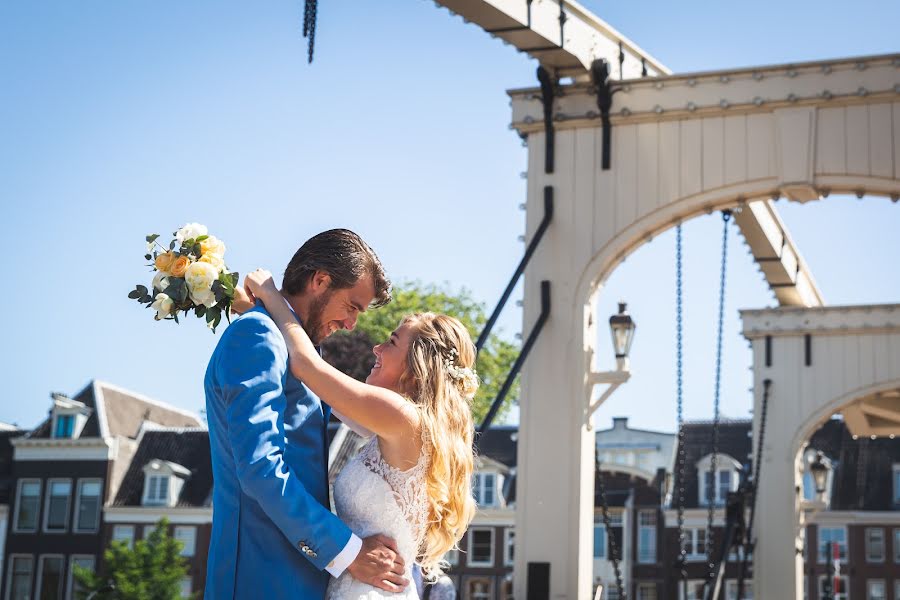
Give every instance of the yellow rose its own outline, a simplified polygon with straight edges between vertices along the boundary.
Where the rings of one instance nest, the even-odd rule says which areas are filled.
[[[208,238],[200,242],[201,254],[205,256],[209,254],[223,257],[226,249],[225,244],[220,240],[214,236],[209,236]]]
[[[205,253],[199,260],[199,262],[210,264],[212,266],[219,272],[223,272],[225,269],[225,265],[224,261],[220,255],[209,253]]]
[[[170,251],[163,254],[158,255],[155,260],[155,266],[158,271],[165,273],[169,273],[172,266],[173,262],[175,262],[175,256],[173,252]]]
[[[190,259],[186,256],[181,255],[177,257],[172,264],[170,268],[170,272],[173,276],[178,277],[183,277],[191,263]]]

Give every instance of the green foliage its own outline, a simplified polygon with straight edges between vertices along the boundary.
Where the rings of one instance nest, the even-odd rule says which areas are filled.
[[[441,313],[456,317],[466,326],[474,343],[486,323],[487,318],[484,305],[476,301],[467,289],[453,290],[445,285],[424,284],[418,281],[399,284],[393,288],[393,301],[383,308],[368,311],[360,315],[357,330],[366,334],[376,344],[387,339],[405,315],[418,312],[430,312]],[[476,367],[481,384],[474,402],[474,416],[476,423],[480,423],[503,384],[519,351],[519,347],[492,333],[478,357]],[[518,379],[511,388],[500,414],[507,409],[512,400],[518,397]]]
[[[181,582],[188,572],[187,562],[180,554],[183,544],[168,534],[169,522],[165,518],[157,524],[156,528],[147,538],[135,542],[132,549],[123,541],[115,542],[104,552],[104,572],[96,574],[76,566],[74,575],[82,589],[76,597],[83,600],[93,593],[96,600],[175,600],[181,598]],[[109,584],[113,585],[115,590],[109,591]]]

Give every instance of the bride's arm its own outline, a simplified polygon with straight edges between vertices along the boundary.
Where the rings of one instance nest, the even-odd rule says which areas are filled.
[[[270,316],[282,332],[289,352],[291,372],[336,411],[374,434],[384,438],[405,437],[419,428],[419,415],[411,403],[395,392],[360,382],[342,373],[322,359],[268,273],[259,271],[247,276],[252,294],[263,302]]]
[[[355,433],[361,437],[366,438],[370,438],[375,435],[373,432],[363,427],[348,417],[338,411],[333,409],[331,413],[345,425]]]

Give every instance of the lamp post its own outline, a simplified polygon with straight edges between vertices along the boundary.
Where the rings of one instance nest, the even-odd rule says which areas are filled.
[[[823,453],[819,451],[810,465],[809,469],[814,481],[817,497],[824,502],[825,498],[827,479],[830,468],[826,463]]]
[[[629,353],[633,340],[636,324],[626,310],[627,306],[625,302],[619,302],[618,313],[611,316],[609,322],[611,337],[616,360],[616,370],[601,372],[591,371],[588,378],[589,390],[586,398],[585,415],[585,424],[588,430],[592,429],[591,419],[593,414],[606,399],[621,385],[630,379]],[[605,383],[608,387],[598,399],[591,401],[594,387]]]

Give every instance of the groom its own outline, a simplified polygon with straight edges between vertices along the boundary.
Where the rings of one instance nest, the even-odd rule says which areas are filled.
[[[389,591],[401,591],[407,584],[394,541],[381,535],[360,540],[328,507],[327,454],[326,427],[331,409],[288,371],[286,344],[277,327],[260,304],[239,317],[224,332],[210,360],[205,379],[206,404],[214,481],[212,504],[214,508],[205,594],[208,600],[239,599],[323,599],[329,579],[347,570],[354,578]],[[314,236],[297,251],[285,271],[282,293],[315,345],[338,329],[354,329],[359,312],[390,302],[390,287],[378,257],[357,234],[337,228]]]

